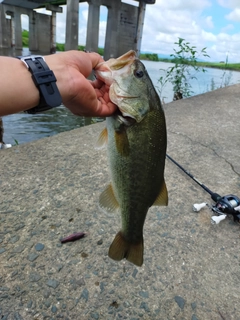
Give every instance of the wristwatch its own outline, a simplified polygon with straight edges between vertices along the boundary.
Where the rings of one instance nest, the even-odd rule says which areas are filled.
[[[52,70],[51,71],[45,61],[44,57],[37,55],[31,55],[29,56],[17,56],[16,58],[20,59],[27,67],[30,72],[31,72],[33,81],[39,91],[40,95],[40,101],[37,106],[27,110],[25,112],[32,114],[34,114],[42,112],[58,106],[62,103],[62,99],[59,91],[56,84],[56,78]]]

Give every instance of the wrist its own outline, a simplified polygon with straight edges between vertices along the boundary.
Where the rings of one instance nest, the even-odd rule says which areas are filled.
[[[61,54],[54,54],[52,55],[44,56],[44,58],[46,62],[49,67],[53,72],[55,76],[57,81],[56,84],[59,91],[61,95],[63,103],[66,99],[66,96],[68,91],[68,87],[70,86],[71,81],[71,77],[67,76],[69,75],[68,71],[67,62],[66,63],[60,59],[59,59]]]
[[[29,55],[31,56],[16,57],[24,63],[27,69],[31,74],[32,80],[39,92],[40,100],[37,106],[31,108],[26,110],[27,113],[33,114],[45,111],[58,106],[62,103],[62,99],[58,89],[56,85],[57,80],[52,70],[50,70],[43,56],[33,55]]]

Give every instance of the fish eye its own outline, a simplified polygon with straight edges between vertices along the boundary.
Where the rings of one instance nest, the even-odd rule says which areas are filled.
[[[139,78],[142,78],[144,74],[145,73],[141,70],[135,70],[134,75]]]

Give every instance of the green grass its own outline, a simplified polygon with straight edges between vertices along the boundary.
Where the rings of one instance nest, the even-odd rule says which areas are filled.
[[[235,70],[240,71],[240,63],[222,63],[218,62],[220,63],[215,62],[217,63],[211,62],[198,62],[198,65],[201,66],[206,67],[217,68],[229,70]]]

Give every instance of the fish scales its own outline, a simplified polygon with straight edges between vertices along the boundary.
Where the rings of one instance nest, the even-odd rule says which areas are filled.
[[[162,155],[166,147],[164,144],[166,138],[165,134],[165,130],[162,130],[163,125],[160,125],[164,120],[159,110],[154,110],[147,115],[139,124],[131,126],[126,129],[127,136],[130,147],[129,155],[124,157],[119,157],[119,153],[116,146],[114,134],[114,126],[112,118],[107,119],[108,137],[108,155],[113,188],[123,216],[122,223],[122,230],[127,240],[131,242],[138,242],[141,240],[144,221],[148,210],[153,204],[156,199],[162,184],[164,167],[164,159]]]

